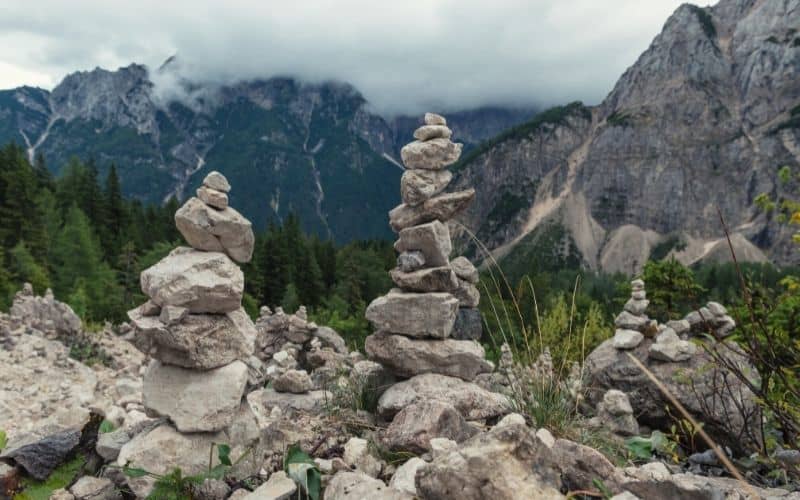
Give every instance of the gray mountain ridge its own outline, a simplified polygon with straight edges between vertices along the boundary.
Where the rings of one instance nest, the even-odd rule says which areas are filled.
[[[203,84],[180,78],[178,58],[171,58],[155,71],[135,63],[112,72],[101,68],[69,74],[52,92],[27,86],[0,92],[0,144],[14,141],[27,148],[31,160],[41,153],[50,169],[57,174],[74,155],[83,160],[93,158],[103,174],[112,162],[117,165],[125,194],[150,202],[164,202],[171,196],[186,198],[210,170],[218,170],[243,187],[234,197],[244,213],[259,227],[282,219],[290,212],[298,213],[307,230],[344,242],[359,238],[388,237],[390,233],[384,214],[399,202],[396,188],[400,175],[399,148],[407,141],[421,118],[401,117],[386,119],[372,112],[366,100],[350,84],[331,82],[308,84],[286,77],[238,82],[227,86]],[[488,107],[452,114],[454,134],[469,147],[531,117],[536,110]]]
[[[730,254],[717,208],[730,229],[733,245],[740,260],[797,263],[799,257],[790,235],[795,232],[756,207],[755,197],[765,192],[777,201],[796,192],[796,183],[781,185],[777,173],[784,166],[800,171],[800,0],[723,0],[708,9],[685,4],[677,9],[641,57],[625,72],[601,105],[589,107],[578,103],[555,108],[485,144],[461,162],[454,189],[478,185],[476,202],[461,219],[497,257],[505,257],[522,266],[543,252],[550,252],[554,268],[569,263],[606,271],[637,272],[648,258],[673,255],[688,265],[705,259],[730,260]],[[463,233],[461,245],[472,246],[473,256],[484,257]]]

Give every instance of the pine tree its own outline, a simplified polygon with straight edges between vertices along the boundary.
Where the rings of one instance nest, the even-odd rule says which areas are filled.
[[[107,176],[103,195],[104,209],[104,220],[100,223],[105,227],[100,236],[104,237],[103,246],[106,258],[110,260],[116,257],[120,252],[124,236],[123,232],[126,227],[126,217],[123,197],[117,171],[116,166],[112,163]]]
[[[10,261],[10,269],[12,277],[18,284],[26,282],[31,283],[35,291],[40,294],[44,293],[46,289],[50,287],[50,280],[46,269],[38,263],[26,246],[24,241],[20,241],[9,253]]]
[[[321,241],[315,237],[312,240],[312,245],[315,257],[320,269],[323,283],[326,290],[331,290],[336,280],[336,248],[331,240]]]
[[[125,309],[131,308],[135,303],[134,297],[138,296],[139,286],[139,275],[137,271],[138,267],[138,259],[135,246],[132,241],[127,241],[121,248],[118,256],[117,265],[119,280],[123,290],[123,294],[122,303]]]
[[[262,276],[261,280],[262,284],[261,297],[263,303],[273,307],[281,303],[286,289],[291,280],[290,256],[282,230],[271,224],[263,241],[262,259],[258,267]]]
[[[56,238],[53,250],[54,290],[57,297],[69,297],[80,284],[89,300],[85,319],[100,321],[106,319],[116,320],[122,317],[121,289],[117,283],[112,269],[102,259],[102,249],[98,240],[92,231],[89,220],[79,208],[72,206],[66,214],[64,226]]]
[[[309,307],[315,307],[320,303],[324,289],[324,284],[322,280],[322,274],[311,249],[308,243],[303,238],[299,242],[296,257],[295,275],[293,281],[296,285],[301,303]]]
[[[39,186],[35,173],[25,157],[25,152],[18,146],[12,144],[0,150],[0,241],[5,249],[14,248],[20,240],[26,241],[33,255],[42,261],[46,253],[46,242],[44,225],[42,216],[36,202]]]

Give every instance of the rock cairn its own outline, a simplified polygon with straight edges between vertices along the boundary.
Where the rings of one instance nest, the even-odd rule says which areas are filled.
[[[135,331],[135,345],[153,358],[144,376],[143,403],[148,412],[169,417],[180,432],[215,432],[229,426],[239,407],[249,375],[245,362],[254,352],[256,328],[241,305],[244,288],[243,272],[231,259],[246,263],[252,256],[254,238],[249,221],[227,205],[228,182],[220,173],[211,172],[197,191],[198,197],[191,198],[177,211],[175,218],[179,231],[194,248],[178,247],[158,263],[142,272],[141,288],[151,300],[128,313]]]
[[[623,436],[635,431],[630,415],[619,394],[613,393],[609,400],[604,399],[605,391],[618,390],[626,395],[637,421],[651,428],[670,428],[672,416],[664,408],[671,403],[628,356],[633,356],[660,380],[667,388],[697,419],[706,423],[706,429],[715,440],[733,448],[741,445],[744,429],[756,424],[752,421],[756,405],[755,395],[724,366],[719,363],[691,338],[696,335],[713,334],[719,343],[735,329],[735,323],[721,304],[712,302],[678,320],[671,320],[663,324],[648,318],[646,312],[648,304],[644,282],[638,279],[631,282],[632,290],[631,297],[615,320],[616,330],[613,338],[606,340],[587,356],[584,366],[586,386],[593,389],[586,392],[588,404],[596,407],[599,424]],[[732,344],[721,350],[729,363],[745,373],[756,373],[744,355]],[[747,409],[740,412],[732,408]]]
[[[631,297],[625,304],[622,312],[616,317],[615,322],[616,329],[613,341],[614,347],[618,349],[634,349],[641,343],[645,336],[651,337],[656,327],[647,316],[645,312],[649,302],[646,298],[645,284],[642,280],[636,279],[631,282],[632,291]]]
[[[420,453],[431,449],[431,441],[439,437],[462,441],[472,433],[466,421],[491,419],[508,412],[508,403],[504,396],[486,390],[476,383],[476,377],[492,372],[494,366],[485,359],[484,348],[477,342],[483,332],[479,310],[478,271],[467,259],[460,257],[451,261],[452,244],[447,222],[468,206],[475,194],[473,189],[454,193],[441,194],[453,177],[446,167],[458,160],[462,145],[450,142],[451,132],[442,116],[429,113],[425,115],[425,124],[414,132],[415,140],[400,151],[406,170],[401,179],[402,204],[389,212],[391,226],[400,236],[394,247],[398,253],[397,267],[389,273],[397,287],[368,305],[366,316],[377,331],[364,342],[369,359],[378,363],[401,381],[382,392],[378,404],[379,417],[391,423],[380,439],[388,449]]]
[[[687,340],[681,339],[676,330],[687,333],[690,329],[690,322],[686,320],[671,321],[665,325],[647,317],[646,312],[649,302],[646,298],[645,284],[640,278],[631,282],[632,292],[631,297],[626,303],[623,310],[615,319],[616,330],[612,342],[613,347],[619,350],[631,350],[637,348],[646,337],[656,339],[648,348],[648,356],[655,360],[667,362],[676,362],[688,360],[696,353],[696,346]],[[712,318],[712,313],[708,312],[707,317]],[[721,305],[716,305],[724,311]]]
[[[447,222],[468,206],[475,194],[473,189],[455,193],[441,194],[451,181],[453,175],[445,168],[458,160],[463,145],[450,141],[452,133],[443,117],[427,112],[423,125],[414,132],[415,141],[402,148],[401,155],[406,170],[401,179],[402,204],[390,212],[391,227],[400,235],[394,247],[398,253],[397,266],[390,274],[397,287],[368,305],[366,317],[379,332],[367,338],[365,347],[369,357],[403,378],[431,372],[472,381],[478,374],[491,371],[493,366],[485,360],[483,348],[475,341],[481,334],[480,314],[477,309],[480,297],[477,287],[478,273],[474,266],[463,257],[450,261],[452,245]]]
[[[120,451],[120,460],[139,460],[159,434],[175,435],[175,431],[194,441],[213,441],[215,433],[228,430],[241,415],[243,398],[248,380],[248,366],[244,363],[254,354],[255,326],[241,306],[244,287],[243,273],[233,261],[248,262],[252,255],[254,239],[250,222],[227,205],[228,182],[220,173],[211,172],[197,191],[198,197],[190,198],[175,214],[176,225],[191,247],[179,247],[141,274],[141,288],[150,300],[128,313],[134,332],[134,344],[152,358],[143,377],[143,404],[148,415],[168,418],[170,423],[144,437],[140,435]]]

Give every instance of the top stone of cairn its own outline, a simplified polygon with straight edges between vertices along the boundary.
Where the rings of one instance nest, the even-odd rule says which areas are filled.
[[[439,125],[446,126],[446,120],[443,116],[433,113],[427,112],[424,116],[424,121],[425,125]]]
[[[463,145],[451,141],[452,132],[446,125],[446,120],[442,116],[431,113],[425,113],[424,125],[415,130],[414,135],[416,140],[408,144],[401,149],[401,158],[406,168],[412,170],[416,169],[432,171],[439,171],[459,160]]]
[[[203,180],[203,185],[197,191],[197,197],[190,198],[178,210],[175,215],[176,226],[189,245],[195,249],[210,252],[223,252],[237,262],[244,263],[251,261],[255,240],[251,223],[237,211],[229,206],[226,192],[230,191],[230,185],[223,175],[216,171],[211,173]]]
[[[203,186],[225,193],[227,193],[232,189],[228,181],[222,174],[217,171],[212,171],[207,175],[203,181]]]

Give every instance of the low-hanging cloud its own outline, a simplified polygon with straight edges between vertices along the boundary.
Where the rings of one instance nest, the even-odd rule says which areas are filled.
[[[385,114],[417,112],[426,109],[452,110],[485,105],[544,105],[580,99],[593,104],[602,99],[619,76],[648,45],[681,0],[495,0],[406,0],[402,2],[379,2],[363,0],[219,1],[214,0],[113,2],[105,0],[43,0],[13,1],[0,4],[0,89],[28,83],[52,88],[66,73],[100,67],[111,69],[137,61],[157,69],[167,57],[177,53],[183,78],[220,84],[245,79],[292,75],[310,83],[334,79],[353,84],[377,110]],[[158,84],[163,96],[180,90],[179,81],[165,79]]]

